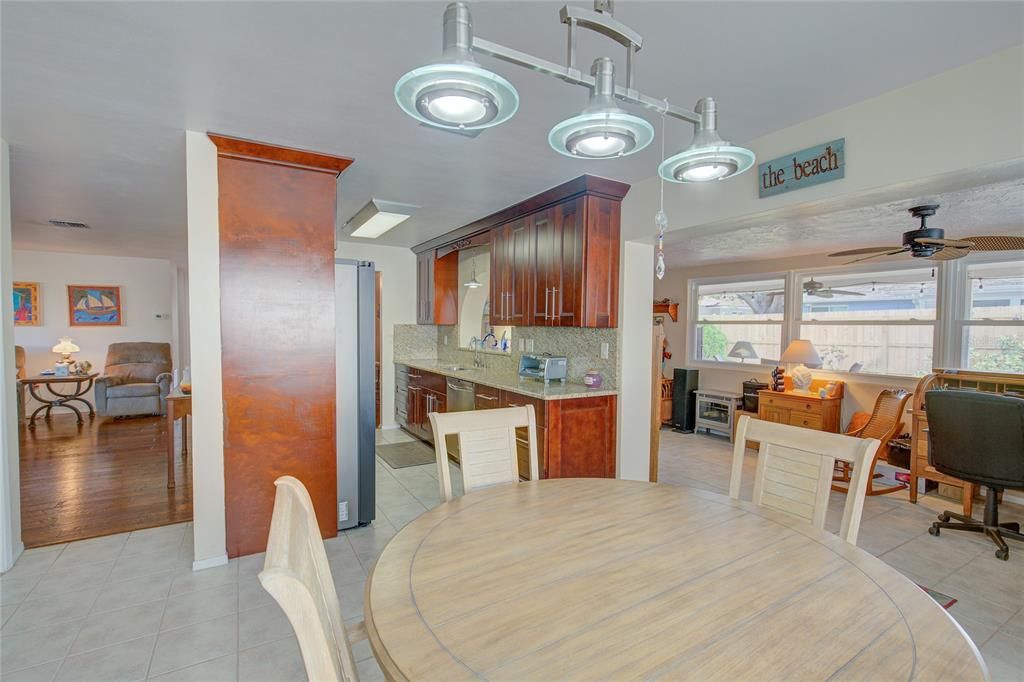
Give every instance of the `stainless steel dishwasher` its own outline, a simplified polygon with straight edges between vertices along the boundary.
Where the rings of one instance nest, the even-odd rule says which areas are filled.
[[[471,382],[453,378],[447,378],[447,412],[470,411],[475,408],[475,385]],[[459,444],[457,435],[448,435],[446,439],[446,446],[449,456],[458,462],[460,458]]]

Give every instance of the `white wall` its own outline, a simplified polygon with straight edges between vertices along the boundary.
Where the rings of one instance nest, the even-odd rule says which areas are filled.
[[[41,324],[37,326],[19,326],[14,328],[15,343],[26,348],[26,372],[31,375],[52,367],[60,356],[51,351],[61,336],[69,336],[82,350],[72,356],[76,361],[89,360],[96,371],[102,373],[108,346],[116,342],[150,341],[171,343],[172,339],[173,290],[175,269],[170,260],[87,255],[53,252],[14,250],[14,280],[38,282],[40,286]],[[68,284],[105,284],[121,286],[123,325],[106,327],[69,327],[67,288]],[[26,395],[26,411],[33,409],[40,404]],[[94,403],[91,389],[86,397]],[[156,319],[156,314],[162,315],[165,319]],[[59,408],[69,414],[69,408]]]
[[[416,257],[409,248],[382,246],[374,244],[343,241],[336,244],[336,257],[354,259],[373,262],[376,270],[382,273],[381,326],[382,330],[381,359],[381,428],[396,428],[394,403],[395,381],[393,355],[394,339],[394,324],[416,324]]]
[[[619,345],[621,362],[619,376],[617,478],[648,481],[650,470],[650,434],[652,401],[651,370],[653,336],[652,325],[652,311],[654,271],[654,251],[651,245],[633,242],[623,242],[620,261],[620,294]]]
[[[9,570],[23,550],[21,530],[18,430],[16,410],[13,309],[12,296],[5,294],[0,305],[0,347],[2,354],[0,361],[0,572]],[[11,238],[10,179],[9,170],[9,147],[6,141],[0,140],[0,290],[10,293],[13,280],[13,264]]]
[[[223,450],[223,413],[221,360],[219,202],[216,148],[204,132],[185,131],[189,278],[191,291],[203,293],[189,297],[190,357],[193,386],[192,438],[193,484],[194,570],[227,563]]]
[[[959,177],[965,169],[993,171],[1000,164],[1024,158],[1024,46],[1017,46],[984,59],[750,141],[732,140],[751,148],[760,162],[844,136],[846,140],[847,166],[843,179],[759,200],[757,168],[729,181],[687,185],[668,184],[664,193],[670,232],[711,225],[726,229],[739,218],[773,210],[847,198],[848,206],[881,204],[886,198],[905,199],[902,184],[943,176]],[[623,239],[654,239],[653,217],[658,208],[659,182],[656,176],[634,185],[623,202],[622,223]],[[721,134],[729,140],[728,111],[719,112]],[[803,210],[822,211],[813,205]]]

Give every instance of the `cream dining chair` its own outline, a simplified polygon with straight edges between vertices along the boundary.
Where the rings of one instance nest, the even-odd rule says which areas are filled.
[[[746,442],[750,440],[760,442],[752,500],[754,504],[785,512],[808,521],[817,528],[823,529],[829,500],[835,460],[851,463],[852,471],[839,536],[851,544],[856,544],[872,460],[880,442],[872,438],[859,438],[759,420],[745,415],[740,417],[736,433],[729,491],[730,498],[739,499]]]
[[[529,480],[538,480],[537,435],[535,412],[532,405],[520,407],[446,413],[430,413],[429,417],[433,431],[441,499],[445,502],[453,499],[446,441],[447,435],[456,435],[459,441],[460,453],[460,467],[464,493],[497,484],[519,482],[520,476],[517,453],[516,429],[526,427],[528,440]]]
[[[263,586],[282,608],[296,633],[308,678],[317,681],[333,680],[347,682],[358,682],[358,674],[350,642],[367,638],[363,621],[346,631],[323,543],[309,494],[301,482],[292,476],[283,476],[274,481],[277,487],[264,568],[258,576]]]

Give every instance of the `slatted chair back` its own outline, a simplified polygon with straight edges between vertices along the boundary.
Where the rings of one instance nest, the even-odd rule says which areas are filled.
[[[429,417],[433,431],[441,500],[448,501],[453,499],[446,441],[447,435],[456,435],[459,443],[459,461],[464,493],[497,484],[519,482],[520,476],[517,449],[516,428],[526,428],[528,438],[529,480],[538,480],[537,435],[535,412],[532,405],[520,407],[448,413],[430,413]]]
[[[309,494],[301,482],[292,476],[282,476],[275,481],[276,493],[264,569],[259,575],[260,581],[285,612],[296,634],[309,679],[358,682],[358,675],[323,543]]]
[[[847,496],[839,535],[848,542],[856,544],[870,469],[870,464],[879,445],[876,439],[858,438],[754,419],[744,414],[739,420],[736,434],[730,484],[730,498],[739,499],[746,440],[760,442],[753,494],[754,504],[782,511],[806,520],[819,529],[824,527],[835,460],[850,462],[853,468],[850,489]]]

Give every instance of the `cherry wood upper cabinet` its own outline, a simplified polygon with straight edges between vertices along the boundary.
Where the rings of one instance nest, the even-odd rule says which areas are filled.
[[[478,237],[490,233],[491,255],[490,290],[490,322],[495,325],[617,328],[620,236],[620,202],[629,189],[628,185],[608,179],[584,175],[413,248],[423,262],[422,271],[438,264],[437,253],[456,254],[460,247],[476,245]],[[437,275],[432,279],[424,275],[419,279],[421,308],[432,280],[436,296]],[[422,313],[418,318],[421,323],[453,324],[457,321],[443,322]]]
[[[491,230],[491,259],[490,318],[491,324],[522,326],[529,324],[533,281],[532,258],[534,247],[533,224],[528,216]]]
[[[417,255],[417,324],[449,325],[458,324],[458,252],[452,252],[441,258],[437,258],[434,249]]]

